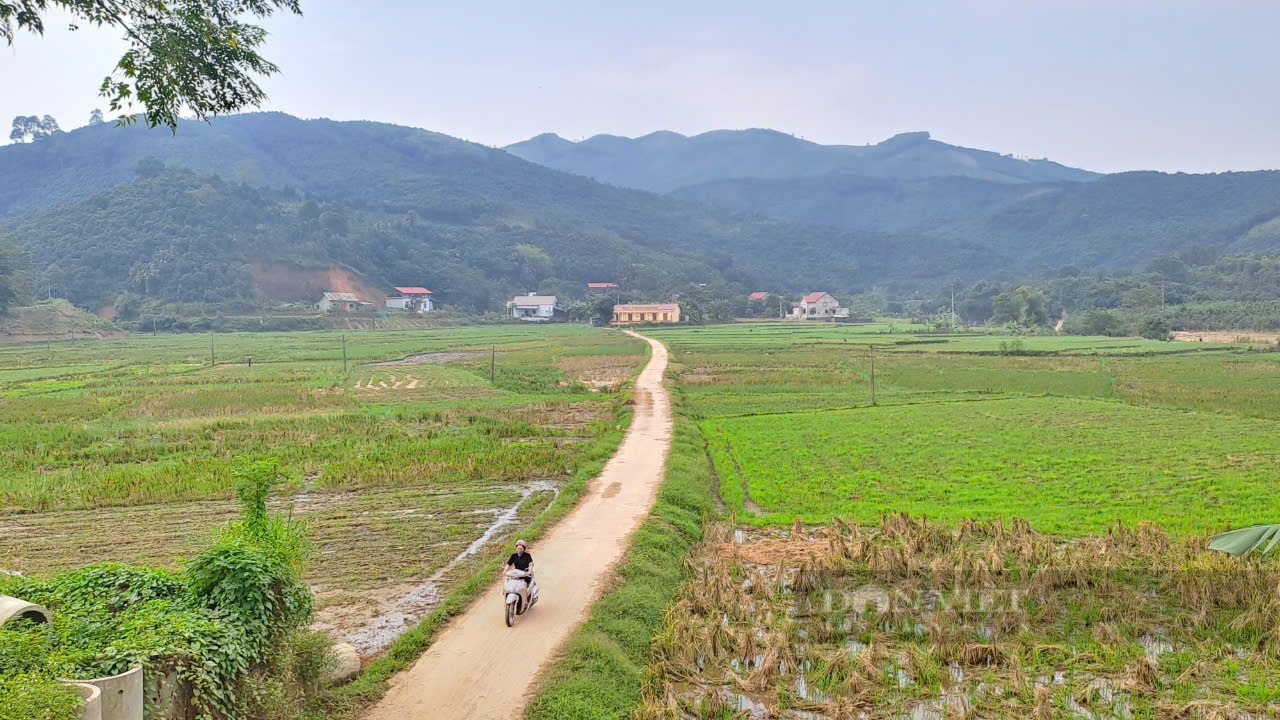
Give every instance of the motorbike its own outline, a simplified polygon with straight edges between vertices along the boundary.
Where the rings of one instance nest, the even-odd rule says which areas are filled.
[[[504,572],[505,580],[503,589],[505,601],[505,614],[506,624],[509,628],[514,625],[516,617],[523,614],[538,601],[538,587],[535,581],[526,584],[523,578],[532,577],[530,573],[516,569],[511,569]]]

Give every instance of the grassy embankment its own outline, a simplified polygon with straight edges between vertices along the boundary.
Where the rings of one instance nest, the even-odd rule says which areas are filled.
[[[651,640],[684,577],[684,560],[692,545],[701,539],[704,519],[714,510],[714,481],[706,457],[704,443],[696,425],[679,415],[662,487],[650,516],[633,535],[626,555],[617,568],[615,580],[593,607],[588,621],[570,638],[557,661],[545,672],[541,685],[526,712],[526,718],[551,720],[627,718],[640,701],[643,672],[649,658]]]

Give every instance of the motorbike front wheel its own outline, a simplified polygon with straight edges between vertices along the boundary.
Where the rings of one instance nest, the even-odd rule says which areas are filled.
[[[506,604],[505,616],[506,624],[509,627],[513,626],[515,621],[517,612],[516,603],[512,602]]]

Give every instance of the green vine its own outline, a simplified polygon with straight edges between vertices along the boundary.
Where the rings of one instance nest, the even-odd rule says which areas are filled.
[[[180,680],[190,683],[196,715],[203,720],[239,720],[256,715],[249,706],[262,706],[261,693],[240,691],[256,682],[249,679],[279,668],[283,648],[295,642],[312,617],[312,596],[300,578],[309,549],[305,526],[294,519],[268,513],[267,499],[277,476],[275,462],[255,462],[237,468],[242,515],[227,525],[209,548],[195,556],[180,573],[111,563],[97,564],[45,580],[10,578],[0,582],[0,592],[44,605],[53,612],[51,627],[25,623],[0,631],[0,676],[16,677],[21,673],[51,679],[55,677],[86,678],[117,674],[141,663],[148,672],[175,673]],[[54,712],[63,695],[48,695],[49,712]],[[34,717],[62,718],[55,714]]]

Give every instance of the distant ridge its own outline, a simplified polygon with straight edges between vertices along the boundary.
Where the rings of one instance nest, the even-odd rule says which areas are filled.
[[[376,123],[305,120],[270,112],[219,118],[208,124],[184,121],[177,132],[93,125],[31,143],[0,147],[0,228],[30,257],[34,276],[81,307],[115,306],[123,323],[144,313],[256,312],[286,302],[311,303],[323,283],[306,281],[336,264],[357,273],[374,288],[415,284],[431,288],[442,305],[471,310],[499,310],[513,293],[534,291],[568,298],[584,296],[586,282],[616,281],[631,298],[659,299],[705,286],[732,296],[765,289],[822,289],[843,296],[877,286],[895,294],[931,290],[946,282],[1005,278],[1057,268],[1136,270],[1161,256],[1191,248],[1222,254],[1280,250],[1280,171],[1203,175],[1128,173],[1099,177],[1044,161],[1028,161],[945,145],[922,132],[905,133],[868,148],[824,146],[771,130],[717,131],[692,137],[664,131],[633,139],[603,135],[576,144],[547,133],[524,144],[547,155],[595,153],[615,172],[663,174],[678,191],[660,194],[614,186],[530,162],[503,151],[418,129]],[[731,177],[688,185],[693,176],[754,173],[784,177]],[[1087,179],[1021,180],[1014,170]],[[840,170],[851,157],[866,175]]]
[[[934,140],[928,132],[904,132],[871,146],[822,145],[774,130],[757,128],[741,130],[716,130],[688,137],[672,131],[659,131],[635,138],[601,134],[576,143],[549,132],[506,147],[508,152],[529,161],[615,185],[663,193],[714,181],[740,179],[790,179],[837,174],[888,179],[916,180],[947,177],[961,177],[1012,184],[1052,182],[1084,182],[1097,178],[1098,174],[1045,160],[1026,160],[993,152],[960,147]]]

